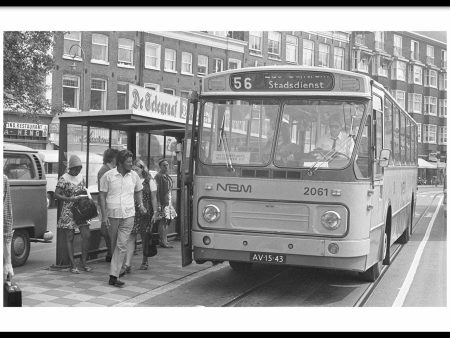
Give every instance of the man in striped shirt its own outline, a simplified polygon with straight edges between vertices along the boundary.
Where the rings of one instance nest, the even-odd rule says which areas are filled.
[[[11,245],[13,234],[12,226],[13,222],[12,206],[10,192],[10,188],[8,178],[6,175],[3,175],[3,280],[10,279],[14,276],[11,260]]]

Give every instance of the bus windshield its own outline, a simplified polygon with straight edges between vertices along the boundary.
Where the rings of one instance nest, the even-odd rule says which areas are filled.
[[[335,98],[328,99],[269,99],[213,100],[204,102],[202,106],[202,118],[200,160],[206,164],[225,164],[230,167],[250,165],[255,166],[266,166],[273,162],[275,166],[280,167],[321,169],[326,168],[342,168],[348,165],[353,152],[356,139],[366,105],[360,101],[346,100]]]

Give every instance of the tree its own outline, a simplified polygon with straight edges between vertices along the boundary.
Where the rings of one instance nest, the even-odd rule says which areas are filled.
[[[45,95],[47,88],[45,81],[46,76],[51,72],[54,66],[54,62],[52,54],[51,55],[54,42],[54,32],[46,31],[10,31],[4,33],[3,59],[4,67],[4,90],[3,94],[4,106],[4,111],[9,111],[18,112],[27,117],[32,119],[35,123],[39,122],[39,115],[56,111],[51,106]]]

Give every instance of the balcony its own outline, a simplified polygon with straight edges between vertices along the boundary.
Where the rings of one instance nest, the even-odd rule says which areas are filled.
[[[393,54],[394,56],[401,57],[402,55],[402,48],[400,47],[394,46],[393,50]]]

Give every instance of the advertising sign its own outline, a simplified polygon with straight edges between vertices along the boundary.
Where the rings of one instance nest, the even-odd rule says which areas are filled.
[[[186,112],[187,108],[187,100],[176,96],[160,92],[131,84],[129,84],[128,95],[128,109],[134,109],[148,114],[148,116],[160,119],[176,122],[185,123]]]
[[[48,137],[48,125],[36,124],[29,123],[13,122],[4,122],[4,135],[22,136],[24,137],[28,136],[33,137]]]

